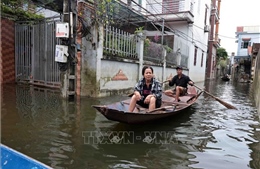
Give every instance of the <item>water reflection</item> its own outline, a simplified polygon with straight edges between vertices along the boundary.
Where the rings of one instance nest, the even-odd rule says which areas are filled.
[[[5,86],[3,90],[3,99],[1,111],[2,125],[2,142],[11,147],[58,169],[65,168],[141,168],[203,168],[207,169],[230,168],[260,168],[259,156],[260,148],[260,129],[259,120],[250,93],[252,92],[249,84],[237,84],[232,82],[224,83],[216,81],[205,83],[205,88],[213,94],[222,99],[238,107],[238,111],[228,109],[205,94],[201,96],[196,104],[184,114],[179,115],[156,123],[145,125],[127,125],[107,120],[104,116],[94,110],[90,105],[99,104],[108,104],[125,98],[120,96],[107,98],[98,99],[82,98],[80,102],[69,103],[59,97],[57,91],[24,86]],[[105,133],[116,133],[118,137],[122,142],[86,142],[86,132]],[[124,144],[119,132],[133,132],[133,144]],[[114,134],[110,137],[104,136],[105,139],[113,138]],[[150,137],[150,142],[143,140]]]

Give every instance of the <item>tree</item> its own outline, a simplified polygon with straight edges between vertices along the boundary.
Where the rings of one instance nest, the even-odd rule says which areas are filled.
[[[2,0],[0,4],[1,8],[1,15],[4,16],[8,17],[9,19],[16,20],[28,21],[31,20],[40,20],[44,18],[44,16],[36,14],[35,13],[36,6],[33,4],[32,0]]]
[[[228,55],[225,48],[218,48],[217,51],[217,60],[219,61],[221,57],[225,60],[227,59]]]

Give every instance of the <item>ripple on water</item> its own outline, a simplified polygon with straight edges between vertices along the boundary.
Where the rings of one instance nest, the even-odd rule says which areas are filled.
[[[5,113],[2,116],[2,136],[3,142],[12,147],[57,169],[77,169],[88,168],[92,169],[107,168],[143,168],[156,169],[160,168],[164,169],[173,168],[183,169],[192,168],[214,169],[227,168],[260,168],[259,154],[260,150],[260,131],[259,118],[255,110],[252,106],[253,101],[248,95],[248,85],[241,86],[232,84],[212,82],[209,91],[218,97],[231,104],[236,106],[239,110],[230,110],[212,98],[207,95],[202,94],[197,103],[185,113],[165,121],[156,124],[146,125],[125,125],[110,121],[94,110],[91,106],[93,102],[105,104],[120,100],[123,97],[111,97],[93,101],[95,99],[81,99],[81,106],[74,104],[68,104],[58,97],[59,95],[50,95],[46,92],[29,92],[24,89],[17,89],[17,93],[12,95],[8,92],[2,97],[10,99],[4,99],[3,109]],[[148,144],[144,142],[135,140],[135,143],[131,145],[122,144],[117,145],[113,144],[85,144],[82,132],[87,131],[98,131],[102,132],[111,131],[125,131],[133,131],[138,134],[148,131],[167,131],[171,132],[171,139],[169,144],[160,143],[156,144]],[[169,138],[162,138],[163,141]]]

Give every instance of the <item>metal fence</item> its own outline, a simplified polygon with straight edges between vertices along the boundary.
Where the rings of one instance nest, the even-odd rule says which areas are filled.
[[[180,65],[184,67],[189,68],[188,66],[189,60],[189,46],[183,41],[176,37],[175,40],[174,44],[173,51],[169,53],[167,53],[166,60],[167,64],[170,65]]]
[[[104,51],[104,55],[115,56],[130,58],[138,58],[136,48],[137,39],[134,35],[111,26],[107,26],[105,27],[104,40],[104,48],[103,46]]]
[[[167,50],[166,46],[161,46],[163,45],[154,42],[144,43],[148,45],[145,45],[144,48],[144,61],[147,62],[151,62],[155,64],[159,64],[159,65],[163,64],[163,48],[167,51],[166,56],[166,64],[170,66],[182,65],[184,67],[188,68],[189,54],[189,47],[182,41],[177,38],[175,38],[173,49],[170,50],[172,51]]]
[[[149,42],[149,44],[145,45],[144,48],[144,60],[145,62],[149,61],[157,64],[162,64],[163,62],[163,46],[160,44],[153,42]]]
[[[55,26],[57,21],[60,21],[59,18],[50,18],[38,23],[17,22],[15,26],[15,42],[16,76],[16,81],[28,82],[39,85],[47,86],[52,87],[60,87],[60,71],[58,65],[55,61],[55,46],[58,42],[55,36]]]

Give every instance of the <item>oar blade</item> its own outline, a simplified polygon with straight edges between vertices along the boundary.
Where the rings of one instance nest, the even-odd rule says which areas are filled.
[[[216,97],[215,99],[227,108],[230,109],[236,109],[237,111],[237,108],[226,102],[225,102],[222,100]]]

